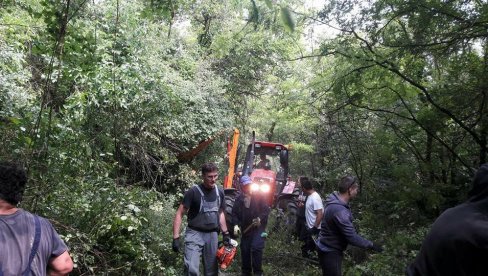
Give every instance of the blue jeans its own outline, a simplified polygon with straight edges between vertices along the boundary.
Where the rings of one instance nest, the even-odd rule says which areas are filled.
[[[342,252],[334,251],[329,251],[325,252],[320,250],[316,250],[318,251],[319,262],[322,269],[323,276],[342,276],[342,264],[343,254]]]
[[[242,274],[245,275],[262,275],[263,272],[262,267],[262,260],[263,252],[265,244],[265,239],[261,237],[261,231],[252,231],[254,232],[241,238],[241,248],[242,270]]]

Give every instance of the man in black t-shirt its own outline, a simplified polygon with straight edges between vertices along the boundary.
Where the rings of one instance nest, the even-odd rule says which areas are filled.
[[[179,253],[179,241],[180,231],[183,215],[187,213],[188,223],[185,234],[185,240],[184,275],[199,275],[200,258],[203,258],[204,268],[204,276],[217,275],[218,271],[216,255],[218,243],[218,232],[222,229],[224,243],[228,243],[231,238],[227,229],[224,212],[225,208],[225,199],[223,189],[215,185],[218,175],[217,167],[212,163],[206,163],[201,168],[203,183],[193,187],[186,191],[183,200],[176,213],[173,225],[173,250]]]

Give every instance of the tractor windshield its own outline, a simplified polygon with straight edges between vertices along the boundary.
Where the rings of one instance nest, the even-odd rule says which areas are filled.
[[[253,163],[253,169],[261,169],[273,171],[276,175],[277,180],[283,181],[285,177],[285,168],[282,167],[285,163],[287,166],[287,160],[283,160],[282,151],[286,149],[280,145],[274,144],[265,146],[257,143],[254,150]]]

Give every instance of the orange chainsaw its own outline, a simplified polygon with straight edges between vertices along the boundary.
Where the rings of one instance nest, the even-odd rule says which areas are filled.
[[[218,263],[220,268],[224,270],[228,268],[231,264],[232,263],[237,252],[238,241],[231,239],[228,245],[223,245],[218,249],[217,253],[217,257]]]

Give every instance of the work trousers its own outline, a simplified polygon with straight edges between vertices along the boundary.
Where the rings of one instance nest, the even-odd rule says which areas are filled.
[[[241,249],[242,271],[242,276],[253,275],[262,275],[263,272],[262,267],[262,260],[263,252],[265,245],[265,239],[261,237],[261,231],[256,231],[256,230],[251,233],[242,237],[241,240]]]
[[[185,245],[184,268],[184,276],[199,276],[199,272],[200,258],[203,257],[204,275],[207,276],[218,276],[218,267],[216,255],[218,243],[218,232],[200,232],[187,227],[185,235]]]
[[[324,252],[320,250],[316,250],[318,251],[319,262],[322,269],[323,276],[342,276],[342,266],[343,252],[333,251]]]

